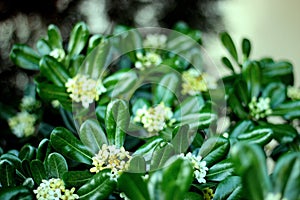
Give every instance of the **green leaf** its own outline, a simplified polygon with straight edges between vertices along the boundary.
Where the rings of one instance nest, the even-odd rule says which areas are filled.
[[[300,116],[300,102],[299,100],[297,101],[293,101],[285,102],[276,107],[272,110],[272,115],[279,116],[281,116],[288,120],[293,120],[291,119],[299,118]]]
[[[102,42],[96,47],[95,47],[93,51],[91,51],[83,62],[78,72],[78,73],[88,75],[95,80],[101,78],[102,81],[103,77],[103,73],[106,68],[110,65],[112,60],[111,51],[111,42],[108,40],[106,40]]]
[[[119,147],[123,146],[127,129],[129,124],[130,118],[129,110],[127,101],[117,99],[112,101],[108,104],[106,113],[105,122],[107,134],[108,142],[109,144],[113,144]]]
[[[64,173],[68,171],[68,166],[66,161],[64,157],[58,153],[54,152],[49,155],[47,161],[47,166],[48,172],[50,177],[55,178],[62,178]]]
[[[238,64],[238,58],[237,51],[232,39],[228,33],[227,32],[223,32],[221,33],[220,34],[220,38],[222,43],[227,50],[230,54],[235,60]]]
[[[242,177],[243,187],[244,194],[247,194],[247,198],[252,199],[263,199],[272,188],[270,180],[267,173],[267,169],[265,161],[265,156],[263,150],[258,146],[253,144],[243,143],[237,143],[231,150],[231,154],[235,168],[235,172]]]
[[[96,46],[100,44],[100,42],[104,39],[103,36],[104,35],[96,34],[92,36],[91,36],[88,43],[88,48],[87,53],[89,54]]]
[[[223,200],[236,200],[241,199],[242,187],[241,178],[237,176],[230,176],[224,180],[218,185],[214,194],[214,199]]]
[[[79,187],[85,184],[90,180],[93,175],[93,174],[88,171],[69,171],[64,173],[62,178],[67,187]]]
[[[197,193],[193,192],[189,192],[185,194],[184,199],[185,200],[203,200],[203,197]]]
[[[224,65],[230,70],[234,73],[235,73],[234,67],[233,66],[229,59],[226,57],[222,57],[222,59],[221,60]]]
[[[241,132],[237,137],[238,140],[241,141],[246,142],[250,144],[257,144],[262,146],[265,145],[271,141],[273,134],[273,133],[272,129],[268,128],[258,127],[253,128],[255,129],[245,132]]]
[[[1,170],[0,178],[1,186],[4,187],[8,187],[15,186],[15,178],[16,172],[15,168],[11,162],[7,160],[1,160],[0,163],[0,172]]]
[[[215,114],[209,113],[203,113],[205,112],[201,113],[189,114],[182,117],[180,121],[179,120],[181,126],[184,125],[189,125],[190,129],[198,128],[201,129],[207,128],[215,121],[217,117]]]
[[[6,154],[1,155],[0,160],[3,161],[1,160],[6,160],[10,162],[17,170],[21,171],[22,169],[21,160],[15,155],[10,153],[6,153]]]
[[[37,149],[36,159],[37,159],[43,162],[48,156],[51,150],[51,146],[49,144],[49,140],[45,138],[39,143],[39,145]]]
[[[236,115],[240,118],[242,119],[246,119],[248,117],[248,113],[245,110],[242,104],[241,103],[241,102],[237,95],[234,91],[231,91],[229,94],[228,103],[231,108]]]
[[[36,149],[32,146],[28,144],[24,146],[23,146],[20,151],[19,156],[19,157],[22,161],[26,159],[30,161],[31,160],[35,157],[36,153]]]
[[[260,92],[261,82],[262,76],[261,69],[258,63],[257,62],[249,61],[247,62],[245,62],[243,66],[243,72],[242,72],[247,84],[248,92],[251,98],[252,97],[258,97],[258,96]]]
[[[272,176],[274,183],[274,192],[275,194],[279,193],[282,194],[282,198],[291,199],[296,199],[300,197],[300,190],[299,192],[300,184],[300,157],[299,152],[295,152],[293,153],[287,154],[281,157],[278,161],[274,169]]]
[[[226,159],[216,164],[209,168],[208,174],[206,176],[207,180],[214,181],[222,181],[233,174],[234,173],[234,169],[232,161],[230,159]]]
[[[273,82],[273,83],[268,84],[264,90],[262,94],[263,97],[269,97],[271,101],[270,102],[271,107],[275,107],[281,104],[286,98],[286,90],[285,86],[281,83],[277,82]]]
[[[155,89],[154,94],[154,104],[158,104],[162,102],[165,104],[165,105],[170,107],[173,103],[175,93],[178,86],[179,80],[178,76],[176,76],[173,72],[162,77],[161,81],[160,81]]]
[[[233,128],[230,134],[230,137],[234,138],[238,137],[238,135],[244,132],[245,132],[254,126],[252,121],[248,120],[244,120],[239,122],[233,127]]]
[[[236,96],[239,100],[241,105],[243,106],[248,105],[248,104],[251,100],[251,93],[248,92],[248,88],[247,83],[243,80],[238,80],[234,83],[233,90],[234,88],[234,92]],[[239,95],[236,95],[237,94]]]
[[[43,55],[48,55],[51,51],[51,47],[48,41],[44,39],[39,39],[36,44],[36,47],[40,55],[45,56]]]
[[[293,67],[291,63],[283,61],[277,62],[265,62],[261,61],[262,67],[262,77],[263,83],[268,83],[276,81],[280,81],[286,84],[287,85],[293,85],[294,80],[293,77]]]
[[[31,48],[25,45],[17,44],[15,44],[12,49],[10,53],[10,59],[18,66],[24,69],[33,70],[39,70],[39,62],[40,58],[38,54]]]
[[[93,176],[88,182],[78,189],[77,194],[79,195],[80,199],[85,200],[95,199],[99,200],[106,199],[114,190],[116,185],[115,181],[111,180],[109,174],[109,172],[105,171],[101,171]]]
[[[146,99],[142,98],[139,98],[133,103],[132,108],[132,113],[135,114],[136,114],[138,109],[141,109],[145,106],[147,108],[151,107],[150,106],[150,104]]]
[[[89,151],[87,149],[71,132],[64,128],[60,127],[58,127],[53,130],[50,137],[50,141],[53,148],[66,157],[73,160],[83,163],[87,164],[91,164],[92,162],[92,158],[93,154]]]
[[[161,199],[168,200],[179,199],[183,199],[191,184],[193,179],[193,169],[189,161],[181,158],[177,158],[179,159],[174,159],[170,161],[166,167],[161,171],[157,171],[151,175],[148,184],[148,190],[150,195],[150,199]]]
[[[48,26],[48,37],[49,45],[50,45],[52,49],[57,49],[55,48],[61,49],[63,48],[62,43],[62,37],[60,31],[58,27],[52,24]]]
[[[89,35],[89,31],[87,26],[85,23],[81,22],[78,22],[74,27],[71,32],[70,39],[69,38],[68,48],[69,56],[72,57],[75,55],[79,55],[80,53],[84,48],[88,40]]]
[[[77,76],[76,75],[83,62],[85,58],[85,56],[83,55],[76,55],[78,56],[73,56],[70,60],[70,62],[68,70],[71,77]]]
[[[203,107],[205,103],[203,97],[201,96],[190,96],[192,97],[187,97],[179,106],[174,113],[173,117],[177,120],[180,121],[181,117],[190,114],[195,113],[199,113],[200,111]]]
[[[64,87],[65,85],[65,84],[70,77],[65,67],[54,58],[50,56],[47,55],[43,57],[42,58],[40,61],[41,74],[42,74],[46,77],[56,85],[60,87]]]
[[[32,193],[27,187],[23,186],[18,186],[16,187],[4,188],[0,190],[0,199],[3,200],[16,200],[14,199],[21,200],[30,199],[34,199],[34,196],[33,198]],[[22,198],[20,197],[24,197],[25,198]]]
[[[134,173],[142,173],[146,172],[146,163],[144,158],[142,157],[144,156],[137,155],[135,156],[134,156],[130,159],[130,163],[129,168],[127,171]]]
[[[173,145],[169,143],[163,142],[159,144],[161,145],[156,146],[156,147],[154,150],[151,161],[151,170],[156,170],[161,168],[164,167],[169,158],[175,155],[175,151]]]
[[[294,140],[298,135],[298,133],[296,129],[292,126],[288,124],[266,124],[265,126],[272,129],[273,133],[273,137],[280,143],[282,144],[285,143],[293,142]]]
[[[45,168],[43,164],[40,160],[32,160],[30,163],[30,168],[32,176],[33,180],[34,178],[35,183],[39,185],[41,183],[43,179],[47,179],[47,176]]]
[[[251,44],[249,40],[245,38],[242,40],[242,52],[244,56],[245,61],[246,60],[248,59],[251,52]]]
[[[150,200],[149,196],[149,192],[148,192],[146,183],[143,180],[141,176],[141,174],[135,173],[124,173],[119,177],[118,181],[118,185],[121,191],[125,193],[128,198],[133,199],[146,200]]]
[[[136,89],[136,85],[138,81],[138,77],[135,71],[130,71],[126,73],[123,73],[119,80],[117,82],[112,88],[112,92],[111,97],[114,98],[128,98],[128,100]]]
[[[190,145],[192,139],[194,135],[191,135],[191,129],[190,131],[189,125],[185,124],[187,125],[177,127],[174,129],[172,134],[175,135],[172,140],[171,143],[173,145],[175,152],[176,153],[183,153],[187,150]],[[193,133],[195,134],[196,132],[195,130]]]
[[[58,100],[66,110],[72,110],[72,101],[69,96],[69,95],[66,91],[65,87],[59,87],[52,84],[42,83],[37,83],[37,91],[39,95],[42,99],[50,101],[54,100]]]
[[[100,150],[103,144],[107,144],[107,139],[103,130],[99,124],[96,120],[88,119],[81,125],[80,130],[80,134],[79,132],[80,139],[85,146],[92,152],[95,154]]]
[[[207,166],[209,167],[213,165],[221,160],[225,157],[227,156],[229,149],[230,145],[228,139],[221,137],[212,137],[210,138],[204,142],[199,151],[199,155],[203,158],[203,160],[207,162]]]

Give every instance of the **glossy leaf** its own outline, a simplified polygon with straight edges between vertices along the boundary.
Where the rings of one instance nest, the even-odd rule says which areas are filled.
[[[183,126],[177,127],[174,129],[172,134],[175,135],[172,140],[171,143],[173,145],[175,152],[176,153],[181,154],[179,153],[184,153],[188,148],[190,146],[191,142],[192,139],[196,133],[195,131],[194,134],[194,135],[190,135],[193,133],[191,129],[190,131],[189,125],[185,125]]]
[[[274,171],[272,175],[274,183],[274,192],[275,194],[279,193],[282,194],[282,198],[291,199],[296,199],[300,197],[300,190],[299,192],[300,184],[300,156],[298,152],[296,153],[297,152],[294,153],[286,154],[279,159],[275,167]]]
[[[93,175],[93,174],[88,171],[69,171],[64,173],[62,178],[65,183],[68,187],[79,187],[85,184],[90,180]]]
[[[26,200],[33,199],[32,193],[27,187],[23,186],[16,186],[18,187],[13,187],[2,189],[0,191],[0,199],[3,200],[12,200],[16,199],[21,200]]]
[[[221,60],[224,65],[230,70],[234,73],[235,73],[234,67],[233,66],[229,59],[226,57],[222,57],[222,59]]]
[[[62,46],[62,37],[60,31],[58,27],[52,24],[48,26],[48,39],[50,46],[51,44],[52,49],[56,49],[56,48],[60,49],[64,48]]]
[[[171,106],[175,97],[175,92],[178,86],[179,79],[175,74],[171,73],[162,77],[161,81],[160,81],[155,89],[154,94],[154,104],[158,104],[162,102],[167,106]]]
[[[233,161],[236,171],[237,175],[242,177],[243,186],[243,190],[245,190],[245,194],[247,194],[247,198],[252,199],[263,199],[272,188],[270,180],[267,173],[267,168],[266,166],[264,153],[260,147],[256,145],[245,143],[239,143],[232,148],[231,153]]]
[[[227,50],[230,54],[235,60],[237,62],[238,62],[238,58],[237,51],[232,39],[228,33],[227,32],[224,32],[220,33],[220,38],[222,43]]]
[[[268,83],[276,81],[280,81],[286,84],[287,85],[292,85],[294,81],[293,78],[293,67],[291,63],[283,61],[279,61],[281,62],[264,62],[262,66],[262,79],[264,83]]]
[[[26,159],[30,161],[31,160],[34,158],[35,158],[36,153],[36,149],[32,146],[28,144],[24,146],[23,146],[20,151],[19,156],[19,157],[22,161]]]
[[[104,39],[102,35],[98,34],[94,34],[96,35],[91,36],[88,42],[88,48],[87,52],[90,53],[96,46],[100,44],[100,42]]]
[[[283,103],[278,106],[272,110],[272,115],[281,116],[288,120],[295,119],[300,117],[300,102],[299,100],[297,101],[291,101]]]
[[[53,130],[50,137],[50,141],[53,148],[63,155],[68,158],[82,163],[91,164],[93,154],[89,151],[87,149],[82,143],[82,142],[77,139],[71,132],[64,128],[60,127],[58,127]]]
[[[47,166],[48,172],[50,177],[57,178],[62,178],[64,173],[68,171],[68,166],[66,161],[64,157],[58,153],[54,152],[49,155],[47,161]]]
[[[45,159],[46,158],[47,158],[50,153],[51,149],[51,146],[49,144],[49,140],[45,138],[40,142],[40,143],[37,149],[36,159],[37,159],[43,162]]]
[[[120,187],[121,191],[125,193],[128,198],[133,199],[146,200],[150,200],[149,193],[147,189],[147,186],[143,179],[142,180],[141,174],[135,173],[123,173],[118,180],[118,186]]]
[[[0,171],[1,169],[0,178],[1,186],[4,187],[8,187],[15,186],[15,175],[16,173],[15,168],[11,162],[7,160],[1,160],[0,163]]]
[[[223,159],[223,158],[227,156],[229,149],[230,145],[228,139],[221,137],[212,137],[210,138],[204,142],[199,151],[199,155],[202,156],[203,160],[207,162],[207,166],[211,166]]]
[[[38,54],[31,48],[25,45],[17,44],[15,44],[12,49],[10,53],[10,59],[18,66],[24,69],[33,70],[39,70],[39,62],[40,58]]]
[[[123,73],[119,80],[117,82],[113,87],[111,95],[112,98],[130,98],[134,91],[137,89],[136,86],[137,83],[139,78],[138,77],[135,71],[130,71],[126,73]]]
[[[200,111],[203,107],[205,103],[203,97],[201,96],[193,96],[191,97],[187,97],[179,106],[174,113],[174,118],[179,121],[181,120],[181,117],[191,114],[200,112]]]
[[[261,78],[262,74],[261,73],[261,69],[258,63],[257,62],[249,61],[243,64],[243,74],[244,78],[246,81],[249,95],[251,96],[249,97],[256,97],[258,96],[260,92],[261,82]]]
[[[109,144],[113,144],[119,147],[123,146],[125,138],[126,131],[128,127],[130,118],[128,104],[126,101],[118,99],[114,100],[108,104],[107,109],[105,121],[108,142]]]
[[[71,57],[75,55],[79,55],[80,53],[84,48],[88,40],[89,35],[89,31],[87,26],[85,23],[81,22],[76,24],[71,32],[70,39],[69,38],[68,48],[69,56]]]
[[[262,94],[263,97],[269,97],[271,101],[270,102],[271,107],[275,107],[281,104],[285,100],[286,96],[286,90],[285,86],[281,83],[278,83],[274,82],[269,84],[268,84],[264,90]]]
[[[269,128],[257,127],[252,130],[245,132],[240,133],[237,137],[238,140],[241,141],[246,142],[250,144],[266,145],[272,139],[273,133],[272,129]]]
[[[209,168],[208,174],[206,176],[207,180],[214,181],[222,181],[228,177],[234,174],[234,169],[232,161],[230,159],[226,159],[216,164]]]
[[[185,200],[203,200],[203,197],[199,194],[195,192],[189,192],[185,194],[184,199]]]
[[[248,113],[246,112],[237,95],[232,91],[229,95],[228,102],[229,105],[233,111],[238,117],[242,119],[246,119],[248,117]]]
[[[169,143],[162,142],[158,147],[157,145],[153,153],[151,161],[151,170],[155,170],[164,167],[168,159],[174,155],[175,155],[175,151],[173,145]]]
[[[16,155],[9,153],[8,153],[1,155],[0,160],[1,161],[6,160],[10,162],[17,170],[21,171],[22,169],[21,161]]]
[[[30,168],[33,179],[34,179],[35,183],[39,185],[42,181],[43,179],[47,179],[47,176],[45,168],[43,164],[40,160],[34,160],[30,162]]]
[[[65,85],[65,84],[70,77],[65,67],[54,58],[50,56],[46,55],[40,60],[40,67],[41,73],[56,85],[60,87],[64,87]]]
[[[235,138],[240,134],[247,131],[248,130],[254,126],[252,121],[248,120],[245,120],[238,122],[233,128],[230,135],[233,138]]]
[[[106,199],[112,192],[115,188],[116,184],[114,180],[111,180],[109,175],[107,171],[101,171],[93,176],[90,180],[78,189],[77,194],[79,195],[80,199],[85,200],[95,199],[99,200]]]
[[[43,55],[48,55],[51,51],[51,47],[48,41],[44,39],[41,39],[37,41],[36,46],[37,49],[40,55],[45,56]]]
[[[144,158],[142,157],[144,156],[136,155],[138,156],[134,156],[130,159],[130,163],[129,168],[127,171],[134,173],[141,173],[146,172],[146,163]]]
[[[241,178],[237,176],[230,176],[224,180],[218,185],[214,194],[214,199],[223,200],[237,200],[241,199],[242,187]]]
[[[251,52],[251,44],[249,40],[245,38],[242,40],[242,52],[244,56],[245,59],[248,59]]]
[[[85,121],[80,128],[80,134],[79,132],[80,139],[84,145],[88,148],[95,154],[100,150],[103,144],[107,144],[107,139],[103,130],[99,124],[96,120],[88,119],[90,120]]]

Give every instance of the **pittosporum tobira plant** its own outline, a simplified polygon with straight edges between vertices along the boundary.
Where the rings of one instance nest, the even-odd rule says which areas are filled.
[[[0,199],[113,199],[152,200],[157,199],[172,200],[176,199],[197,200],[253,199],[258,200],[299,200],[300,177],[299,128],[300,106],[300,92],[293,84],[293,66],[287,61],[275,61],[270,58],[255,60],[250,59],[251,44],[247,38],[242,41],[242,54],[238,55],[236,47],[228,33],[221,33],[220,38],[231,58],[223,57],[222,62],[232,73],[228,76],[220,76],[212,63],[205,62],[207,54],[201,48],[201,32],[189,28],[183,23],[178,23],[173,30],[154,28],[133,29],[118,25],[111,35],[90,35],[87,26],[81,22],[76,25],[72,31],[68,43],[64,43],[57,26],[49,25],[47,37],[40,39],[34,49],[25,45],[15,45],[11,52],[11,58],[14,63],[24,69],[37,71],[34,80],[39,101],[25,97],[22,101],[19,113],[7,119],[12,132],[19,137],[26,137],[34,132],[36,136],[43,136],[38,145],[28,143],[19,150],[12,149],[1,153],[0,161],[1,175]],[[44,109],[60,109],[64,125],[53,129],[49,136],[42,134],[37,124],[42,124],[46,116],[37,113]],[[222,124],[222,119],[227,119],[227,125]]]

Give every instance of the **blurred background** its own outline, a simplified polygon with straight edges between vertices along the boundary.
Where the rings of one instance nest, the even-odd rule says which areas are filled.
[[[299,58],[300,46],[300,13],[298,9],[300,5],[300,0],[289,0],[285,1],[279,0],[204,0],[167,0],[163,1],[157,0],[41,0],[0,0],[0,82],[1,86],[0,99],[0,107],[8,104],[17,106],[23,94],[24,87],[34,73],[15,67],[9,59],[9,55],[12,45],[16,43],[25,43],[33,47],[36,41],[45,34],[49,24],[55,24],[60,28],[64,40],[66,40],[73,25],[79,21],[85,21],[89,25],[91,33],[110,33],[116,24],[120,24],[137,27],[156,26],[171,28],[177,21],[185,21],[189,26],[203,31],[204,45],[209,55],[222,72],[227,73],[220,63],[221,57],[226,53],[218,38],[218,33],[223,30],[228,31],[236,43],[240,44],[243,37],[250,39],[253,45],[252,58],[258,58],[266,56],[272,57],[276,60],[287,59],[294,63],[296,78],[295,85],[300,86],[300,62]]]

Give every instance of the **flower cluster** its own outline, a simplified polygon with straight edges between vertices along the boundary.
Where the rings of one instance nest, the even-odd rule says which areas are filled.
[[[276,194],[272,193],[268,193],[268,194],[265,199],[266,200],[288,200],[286,198],[282,198],[282,195],[279,193]]]
[[[295,100],[300,100],[300,89],[295,87],[289,86],[287,89],[287,96],[292,99]]]
[[[137,52],[139,53],[136,53],[137,61],[135,62],[135,66],[137,69],[144,70],[148,68],[158,66],[160,63],[161,65],[162,60],[161,56],[159,54],[152,52],[146,52],[144,56],[141,52]]]
[[[260,97],[258,100],[256,97],[252,97],[252,99],[248,106],[249,106],[250,111],[250,115],[254,117],[257,120],[261,118],[263,118],[272,113],[272,111],[270,105],[270,98],[266,98]]]
[[[166,47],[167,37],[166,35],[162,34],[148,34],[145,39],[143,43],[143,46],[148,48],[161,49],[165,48]]]
[[[111,171],[112,177],[119,177],[117,176],[128,168],[131,157],[129,154],[130,153],[123,148],[125,147],[118,148],[114,145],[111,145],[103,144],[101,148],[98,153],[92,158],[94,167],[90,168],[90,172],[95,173],[97,173],[105,169],[110,169]]]
[[[65,200],[72,200],[79,199],[79,196],[76,194],[74,194],[75,189],[74,187],[70,190],[65,188],[65,184],[64,183],[61,179],[57,178],[52,178],[49,180],[42,180],[42,182],[38,187],[37,189],[33,191],[36,195],[37,200],[50,200],[48,199],[55,200],[60,200],[58,199]]]
[[[210,89],[213,89],[217,87],[216,81],[210,76],[206,73],[201,73],[197,70],[192,68],[188,70],[184,72],[183,71],[182,78],[183,81],[182,86],[182,93],[183,95],[187,94],[192,95],[196,95],[202,92],[207,92],[209,88]]]
[[[22,110],[32,111],[40,107],[41,105],[42,104],[38,101],[36,101],[36,99],[34,97],[30,96],[24,96],[21,101],[20,108]]]
[[[16,113],[18,114],[8,119],[8,123],[10,128],[15,135],[20,138],[21,137],[25,136],[26,137],[34,134],[35,130],[35,127],[34,127],[37,120],[37,118],[35,114],[31,114],[26,111],[21,111],[23,112]]]
[[[173,113],[170,108],[165,106],[163,102],[154,107],[151,107],[147,109],[145,105],[143,108],[137,110],[136,115],[133,122],[137,122],[142,123],[143,127],[152,135],[154,135],[165,128],[167,124],[168,123],[165,122],[169,122],[168,124],[171,124],[175,122],[175,119],[172,119]]]
[[[89,78],[89,76],[88,75],[84,75],[78,74],[73,78],[68,80],[65,85],[70,95],[69,95],[72,100],[76,102],[81,102],[84,108],[88,108],[91,103],[95,100],[95,101],[99,100],[99,94],[100,96],[103,92],[107,92],[105,88],[100,80],[97,81],[93,79]]]
[[[214,196],[213,190],[209,188],[204,188],[203,191],[204,196],[204,200],[212,200]]]
[[[185,157],[182,153],[180,156],[184,158],[189,160],[192,164],[194,169],[194,175],[198,182],[201,183],[206,183],[206,181],[205,179],[208,169],[206,166],[206,161],[201,161],[202,157],[200,156],[195,156],[190,152],[185,155]]]

